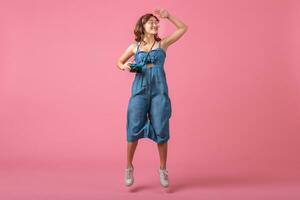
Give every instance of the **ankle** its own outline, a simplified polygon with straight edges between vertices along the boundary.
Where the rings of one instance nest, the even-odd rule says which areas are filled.
[[[166,170],[166,166],[160,166],[160,170]]]
[[[127,168],[134,168],[132,164],[130,163],[128,163],[126,167]]]

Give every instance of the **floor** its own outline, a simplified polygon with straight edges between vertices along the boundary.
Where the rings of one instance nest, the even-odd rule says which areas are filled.
[[[137,199],[141,200],[154,199],[182,200],[203,199],[215,200],[219,199],[226,200],[246,200],[250,199],[257,200],[300,200],[300,181],[294,179],[263,176],[227,175],[223,174],[215,175],[211,175],[197,174],[192,171],[188,171],[184,174],[169,170],[170,178],[170,188],[163,188],[160,186],[157,171],[146,167],[142,169],[135,169],[135,182],[133,186],[127,187],[123,185],[123,169],[119,166],[105,166],[81,163],[77,164],[66,164],[68,165],[54,163],[50,164],[45,163],[38,165],[2,165],[0,171],[0,199],[3,200],[61,200],[99,200],[120,199],[124,200],[129,199],[133,200]]]

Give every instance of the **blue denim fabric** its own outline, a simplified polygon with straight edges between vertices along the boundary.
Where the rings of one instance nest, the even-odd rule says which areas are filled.
[[[127,133],[127,141],[130,142],[135,141],[141,138],[148,138],[157,143],[163,143],[169,140],[170,137],[169,132],[169,121],[172,112],[171,103],[168,93],[168,87],[164,67],[164,63],[166,56],[166,52],[160,46],[157,48],[151,50],[145,62],[146,53],[148,52],[139,50],[140,43],[138,43],[138,47],[135,56],[135,62],[139,63],[144,61],[144,63],[150,62],[153,63],[153,67],[147,67],[145,64],[142,68],[142,73],[136,73],[135,77],[132,84],[131,92],[131,96],[129,100],[127,112],[127,123],[126,127]]]

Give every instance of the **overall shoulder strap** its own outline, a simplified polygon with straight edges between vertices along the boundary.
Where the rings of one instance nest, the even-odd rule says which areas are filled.
[[[152,45],[150,49],[147,53],[145,59],[146,60],[153,47],[156,42],[156,40]]]
[[[136,42],[136,52],[140,51],[139,50],[140,42]]]

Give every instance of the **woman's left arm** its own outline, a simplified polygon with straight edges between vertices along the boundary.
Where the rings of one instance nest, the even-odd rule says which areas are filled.
[[[176,27],[177,29],[171,34],[167,36],[162,39],[161,43],[164,48],[166,48],[175,42],[184,35],[188,28],[186,24],[173,15],[172,15],[167,11],[163,9],[158,9],[154,11],[156,12],[154,13],[158,14],[161,18],[165,18],[172,22]]]

